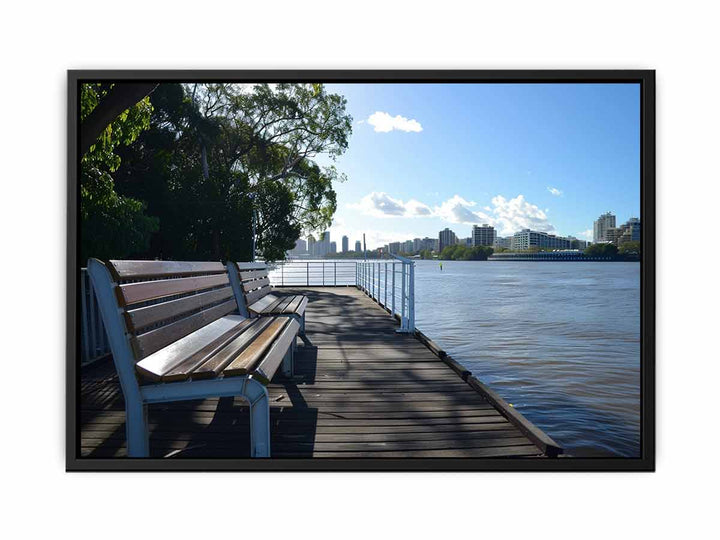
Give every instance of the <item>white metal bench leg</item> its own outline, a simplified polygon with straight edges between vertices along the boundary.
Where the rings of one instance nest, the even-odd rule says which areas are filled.
[[[251,379],[247,381],[246,392],[246,396],[250,403],[250,426],[251,448],[251,457],[255,458],[270,457],[270,415],[269,398],[266,387],[257,381]]]
[[[128,457],[149,457],[149,435],[147,417],[147,405],[136,401],[132,403],[126,402],[126,425],[127,451]]]

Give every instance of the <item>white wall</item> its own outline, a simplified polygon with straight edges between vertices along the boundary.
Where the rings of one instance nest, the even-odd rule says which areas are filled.
[[[712,259],[682,258],[682,251],[700,251],[699,235],[670,223],[692,223],[697,234],[717,224],[719,93],[717,19],[709,2],[660,3],[619,1],[413,2],[368,1],[358,4],[324,0],[308,3],[286,2],[155,2],[128,0],[120,2],[5,3],[0,38],[3,54],[0,199],[3,203],[3,278],[17,284],[4,288],[5,317],[23,322],[4,335],[2,356],[7,364],[0,393],[3,442],[0,446],[5,501],[3,527],[27,537],[72,531],[72,538],[172,537],[177,538],[240,538],[264,529],[264,538],[277,538],[281,528],[294,532],[284,538],[489,538],[575,538],[708,537],[717,515],[717,429],[712,423],[717,411],[718,354],[708,343],[717,333],[718,269]],[[654,474],[314,475],[109,475],[64,473],[64,317],[66,68],[654,68],[658,70],[658,333],[658,472]],[[218,506],[202,519],[186,518],[195,497],[209,498]],[[242,513],[257,506],[267,508],[251,521]],[[262,504],[247,503],[247,496],[274,502]],[[30,212],[24,203],[31,197],[36,203]]]

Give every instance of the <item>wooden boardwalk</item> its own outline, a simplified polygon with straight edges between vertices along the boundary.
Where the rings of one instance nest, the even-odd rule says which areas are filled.
[[[295,377],[287,379],[276,378],[269,387],[271,408],[272,457],[457,457],[542,456],[542,451],[498,410],[415,337],[396,334],[397,321],[355,287],[282,289],[282,293],[306,293],[310,300],[306,314],[306,332],[314,346],[298,346]],[[222,398],[149,406],[151,457],[249,457],[249,413],[240,399]],[[111,361],[104,360],[83,370],[81,382],[81,454],[85,457],[118,457],[126,455],[123,396]]]

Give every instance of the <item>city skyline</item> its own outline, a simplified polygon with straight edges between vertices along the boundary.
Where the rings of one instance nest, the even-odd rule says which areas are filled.
[[[625,225],[634,221],[640,222],[640,218],[636,216],[629,216],[625,219],[618,220],[613,211],[605,211],[591,222],[590,234],[585,237],[571,234],[559,234],[555,232],[540,231],[527,227],[518,230],[511,234],[501,235],[496,228],[494,232],[496,241],[501,241],[527,229],[536,232],[544,233],[563,238],[573,238],[590,243],[606,241],[603,227],[603,232],[598,238],[597,233],[597,223],[610,215],[612,219],[607,228],[618,230]],[[469,225],[467,236],[457,232],[458,227],[446,227],[438,232],[433,236],[416,235],[404,236],[400,239],[373,246],[367,245],[368,251],[375,250],[397,244],[401,245],[408,242],[431,239],[438,240],[445,230],[449,230],[457,243],[475,238],[475,229],[482,229],[490,224]],[[307,247],[303,247],[298,251],[296,246],[291,252],[309,251],[308,236],[299,238],[298,243],[305,243]],[[360,237],[357,241],[343,234],[343,242],[347,237],[352,243],[354,240],[356,249],[358,244],[362,244],[362,232],[359,232]],[[311,236],[319,238],[327,233],[329,239],[332,234],[331,230]],[[483,241],[477,245],[493,245]],[[615,223],[620,223],[621,227],[615,227]],[[418,250],[413,248],[414,252]],[[346,251],[354,251],[349,249]]]
[[[330,230],[335,239],[347,235],[351,243],[366,234],[368,250],[412,238],[432,237],[447,226],[460,237],[469,237],[473,225],[492,224],[502,237],[525,228],[588,240],[593,239],[593,221],[610,207],[615,209],[619,220],[639,216],[640,179],[639,160],[639,86],[629,84],[547,85],[527,84],[388,85],[330,84],[327,90],[343,94],[354,120],[349,150],[335,162],[319,160],[321,165],[335,165],[349,180],[335,185],[338,206]]]

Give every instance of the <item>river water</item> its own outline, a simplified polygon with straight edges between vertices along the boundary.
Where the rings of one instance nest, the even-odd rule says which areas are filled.
[[[576,456],[638,456],[640,451],[640,264],[631,263],[531,262],[477,262],[443,261],[441,270],[438,261],[418,261],[416,265],[416,326],[564,447],[567,453]]]

